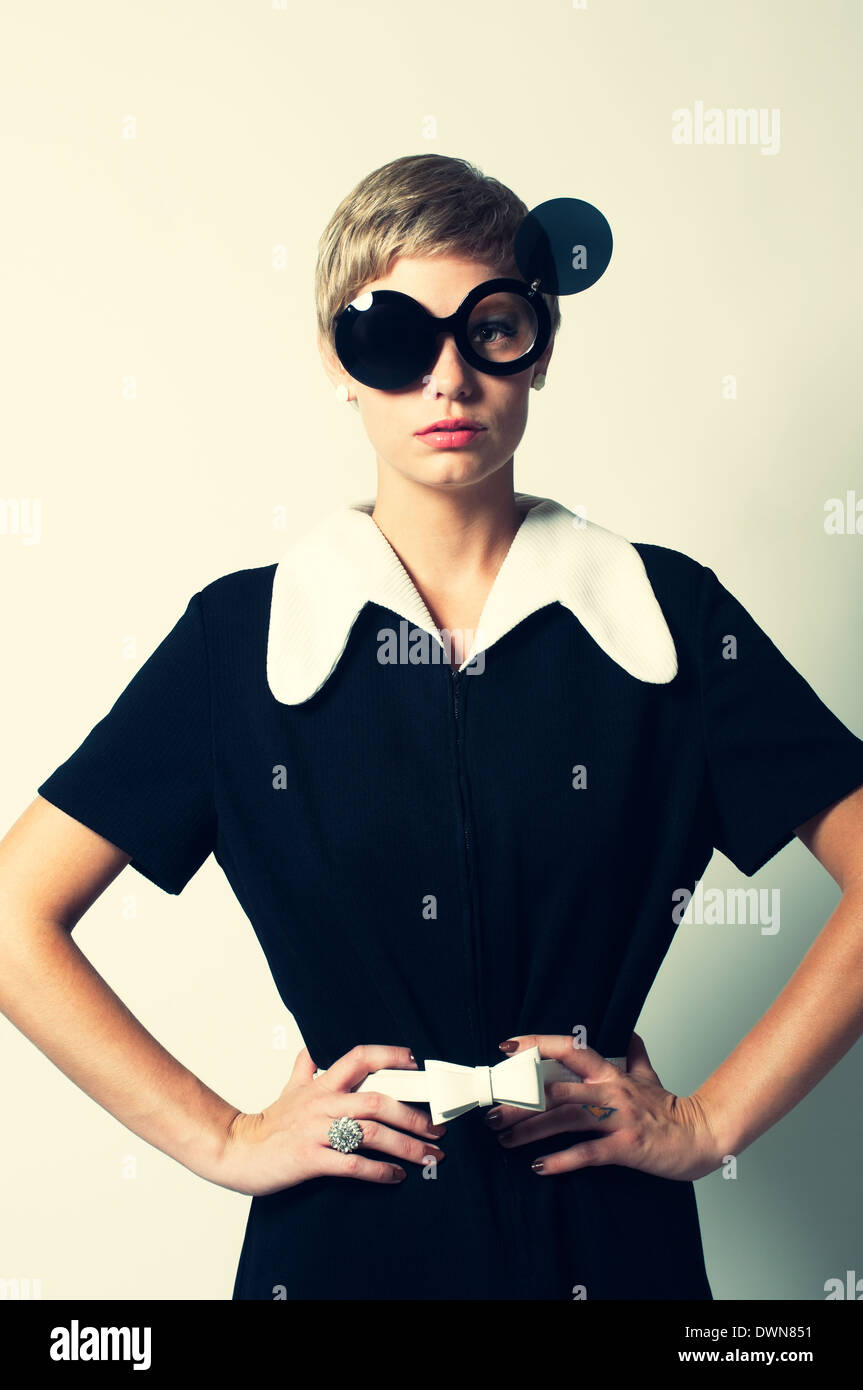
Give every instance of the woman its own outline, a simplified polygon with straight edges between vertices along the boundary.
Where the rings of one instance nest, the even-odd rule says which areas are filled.
[[[377,497],[338,510],[298,537],[278,563],[227,574],[203,588],[81,747],[38,788],[39,796],[0,846],[0,881],[17,904],[17,948],[5,942],[1,1007],[42,1050],[132,1130],[208,1180],[253,1196],[233,1298],[710,1299],[692,1184],[780,1119],[830,1068],[858,1036],[863,988],[835,989],[860,933],[861,896],[852,870],[863,843],[863,744],[823,704],[711,570],[676,550],[629,541],[550,500],[514,491],[513,457],[526,425],[529,395],[548,375],[559,314],[556,296],[529,290],[514,251],[528,210],[509,190],[458,159],[426,154],[397,159],[367,176],[339,206],[321,240],[316,286],[320,352],[338,397],[356,407],[377,458]],[[70,928],[127,862],[168,892],[179,893],[212,851],[248,916],[305,1042],[283,1093],[260,1114],[243,1114],[182,1067],[134,1020],[71,943]],[[680,890],[693,890],[717,846],[751,876],[797,833],[844,888],[841,902],[784,993],[729,1057],[690,1097],[665,1091],[633,1026],[679,922]],[[62,1008],[37,981],[60,966],[68,983]],[[107,1026],[114,1043],[108,1059],[98,1043]],[[536,342],[521,343],[525,313]]]

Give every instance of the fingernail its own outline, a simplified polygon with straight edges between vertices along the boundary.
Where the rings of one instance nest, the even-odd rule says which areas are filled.
[[[432,1138],[441,1138],[447,1132],[447,1128],[446,1124],[442,1124],[435,1126],[429,1126],[428,1132]]]
[[[424,1155],[432,1156],[441,1161],[445,1157],[445,1153],[440,1148],[431,1145],[427,1145],[424,1150]]]
[[[411,1052],[410,1051],[409,1056],[411,1062],[416,1063],[416,1060],[413,1053]]]
[[[395,1166],[393,1169],[393,1181],[398,1182],[402,1180],[406,1177],[406,1171],[399,1166]]]
[[[532,1162],[531,1166],[532,1170],[539,1173],[543,1171],[544,1164],[542,1159],[537,1159]]]
[[[488,1111],[485,1117],[485,1123],[491,1127],[494,1127],[501,1122],[501,1113],[499,1109],[496,1109]]]
[[[515,1052],[518,1048],[518,1042],[510,1039],[500,1043],[498,1048],[508,1053]]]

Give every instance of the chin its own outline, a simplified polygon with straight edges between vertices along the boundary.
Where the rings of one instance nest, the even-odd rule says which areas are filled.
[[[487,459],[481,460],[454,456],[457,451],[453,451],[453,455],[432,459],[427,467],[421,470],[419,480],[427,482],[432,481],[442,485],[458,486],[471,484],[484,480],[500,466],[496,463],[491,465]]]

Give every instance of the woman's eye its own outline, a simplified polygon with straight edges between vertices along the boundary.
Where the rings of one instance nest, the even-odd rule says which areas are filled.
[[[513,337],[516,330],[507,321],[501,320],[490,320],[481,325],[475,330],[476,334],[481,336],[481,341],[487,343],[492,341],[491,337],[481,335],[489,335],[493,333],[500,333],[509,338]]]

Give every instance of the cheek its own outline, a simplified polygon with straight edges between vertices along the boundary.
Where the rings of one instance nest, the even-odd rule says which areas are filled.
[[[505,427],[510,428],[522,427],[527,419],[529,403],[529,382],[520,382],[516,384],[510,384],[501,395],[499,403],[499,417]]]
[[[530,390],[530,384],[533,368],[511,377],[493,379],[495,388],[502,409],[509,409],[515,411],[523,407],[529,398]]]
[[[413,430],[417,428],[422,417],[422,411],[418,407],[410,408],[402,406],[395,399],[367,398],[362,407],[363,423],[370,442],[381,447],[386,447],[396,441],[410,436]]]
[[[361,404],[362,414],[367,427],[370,431],[379,432],[387,427],[387,423],[391,418],[392,412],[390,403],[378,393],[372,392],[367,392]]]

